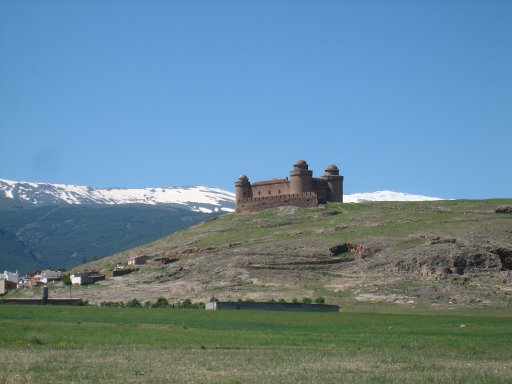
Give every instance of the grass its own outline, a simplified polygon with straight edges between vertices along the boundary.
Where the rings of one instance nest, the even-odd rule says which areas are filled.
[[[0,310],[0,383],[23,382],[39,383],[48,382],[106,383],[129,382],[159,383],[163,382],[262,383],[322,382],[327,383],[426,383],[437,382],[460,383],[512,383],[512,330],[510,313],[503,313],[499,316],[484,316],[480,313],[465,316],[369,313],[302,313],[218,311],[214,312],[191,310],[32,306],[15,306],[1,305]]]
[[[401,238],[427,232],[441,235],[450,234],[456,236],[476,229],[482,234],[493,234],[497,228],[502,228],[510,224],[510,215],[496,215],[493,209],[502,204],[512,204],[512,199],[466,200],[423,202],[380,202],[360,204],[348,204],[330,203],[326,205],[324,210],[299,208],[295,215],[279,216],[277,208],[249,215],[225,215],[215,220],[185,231],[178,232],[149,246],[157,249],[171,243],[176,246],[183,245],[199,247],[220,246],[230,243],[256,244],[264,242],[286,240],[296,232],[300,232],[302,238],[316,238],[321,237],[338,241],[355,241],[359,239],[371,237]],[[348,225],[347,229],[340,231],[332,230],[339,225]],[[422,242],[408,244],[412,247]]]

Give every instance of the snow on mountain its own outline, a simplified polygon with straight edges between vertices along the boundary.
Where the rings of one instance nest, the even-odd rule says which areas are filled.
[[[208,213],[221,211],[230,212],[234,211],[235,194],[216,188],[210,188],[202,186],[184,187],[149,188],[134,189],[126,188],[118,188],[98,189],[90,187],[74,185],[24,182],[18,182],[0,179],[0,191],[8,198],[37,205],[60,204],[104,204],[108,205],[121,204],[148,204],[152,205],[165,204],[171,204],[188,208],[193,211]]]
[[[426,196],[410,194],[385,190],[383,191],[379,191],[368,193],[357,193],[346,195],[344,195],[344,202],[351,203],[358,203],[376,201],[427,201],[442,200],[441,198],[431,197]]]
[[[118,188],[98,189],[90,187],[74,185],[25,182],[18,182],[0,179],[0,190],[7,198],[30,203],[36,205],[61,204],[148,204],[152,205],[165,204],[171,204],[188,208],[193,211],[208,213],[221,211],[233,213],[235,205],[235,194],[224,190],[202,186],[184,187],[149,188]],[[440,198],[409,194],[384,190],[375,192],[344,195],[344,202],[352,202],[357,203],[375,201],[418,201],[441,200]]]

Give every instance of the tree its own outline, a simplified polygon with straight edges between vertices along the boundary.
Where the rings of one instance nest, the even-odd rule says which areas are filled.
[[[320,296],[320,297],[315,298],[314,303],[317,304],[324,304],[325,302],[325,298]]]
[[[63,284],[67,286],[71,286],[72,285],[71,278],[69,274],[65,274],[63,275],[62,276],[62,280]]]
[[[151,305],[152,308],[166,308],[170,305],[169,304],[168,300],[162,297],[158,297],[160,298],[157,298],[156,302]]]
[[[137,308],[141,308],[142,306],[140,302],[136,299],[135,298],[130,301],[126,303],[126,307]]]

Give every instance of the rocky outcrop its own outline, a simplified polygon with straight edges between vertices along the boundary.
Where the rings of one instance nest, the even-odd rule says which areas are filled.
[[[461,275],[469,271],[498,271],[502,269],[504,264],[502,260],[505,260],[505,265],[510,266],[508,263],[512,263],[512,252],[508,253],[504,249],[500,249],[501,255],[495,250],[487,250],[475,245],[461,245],[456,242],[448,241],[450,242],[431,242],[424,246],[419,247],[413,252],[413,257],[403,258],[395,263],[395,267],[399,272],[417,273],[426,276],[441,276],[451,274],[457,274]]]
[[[508,214],[512,214],[512,206],[500,206],[495,209],[495,213],[501,213]]]
[[[501,269],[504,270],[512,270],[512,249],[500,248],[498,248],[493,251],[499,258],[501,262]]]
[[[368,246],[358,243],[344,243],[342,244],[336,245],[329,248],[329,250],[332,256],[338,256],[343,254],[352,252],[361,258],[364,258],[372,256],[379,252],[379,248]]]

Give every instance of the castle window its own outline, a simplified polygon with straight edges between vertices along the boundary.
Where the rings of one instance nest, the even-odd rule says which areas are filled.
[[[268,192],[268,195],[272,194],[271,193],[270,189]]]
[[[278,194],[281,194],[281,190],[278,190]]]
[[[258,195],[261,195],[261,191],[258,191]]]

